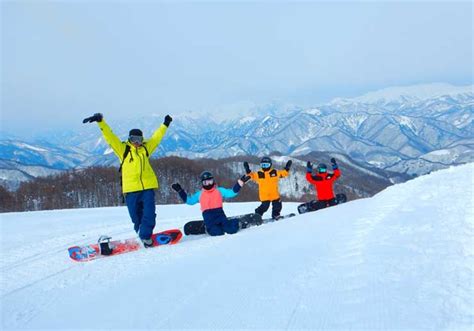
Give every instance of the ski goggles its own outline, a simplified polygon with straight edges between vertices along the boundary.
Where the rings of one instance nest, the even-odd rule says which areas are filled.
[[[318,172],[323,173],[327,172],[327,168],[321,167],[319,169],[318,167]]]
[[[268,162],[264,162],[260,164],[261,166],[261,168],[266,169],[271,167],[271,163]]]
[[[138,144],[142,144],[143,142],[143,136],[130,135],[129,138],[128,138],[131,143]]]
[[[207,180],[203,180],[202,183],[203,186],[210,186],[214,184],[214,179],[205,179]]]

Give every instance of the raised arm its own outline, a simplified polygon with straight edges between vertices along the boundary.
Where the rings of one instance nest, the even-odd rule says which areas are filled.
[[[336,162],[335,158],[331,158],[331,162],[334,173],[334,176],[332,178],[333,181],[337,180],[341,175],[340,169],[339,168]]]
[[[188,195],[178,182],[174,184],[172,184],[172,189],[176,191],[179,195],[183,202],[189,205],[193,205],[199,202],[201,191],[196,192],[192,195]]]
[[[102,132],[103,136],[105,140],[122,162],[123,155],[125,151],[125,145],[113,132],[107,123],[103,120],[102,121],[97,123]]]
[[[164,122],[153,134],[151,138],[147,141],[147,148],[149,153],[152,154],[159,145],[167,130],[172,120],[171,116],[167,115],[165,116]]]
[[[182,189],[181,185],[179,183],[175,183],[171,185],[172,189],[176,191],[179,195],[182,200],[186,203],[187,199],[187,194],[184,189]]]
[[[255,181],[259,180],[258,179],[258,173],[256,172],[251,172],[246,175],[252,180]]]
[[[249,163],[245,161],[244,163],[243,163],[246,174],[251,180],[257,181],[258,177],[257,173],[256,172],[252,172],[250,168]]]
[[[288,176],[289,174],[290,169],[292,164],[292,160],[289,160],[286,164],[283,170],[279,170],[278,169],[277,174],[279,178],[284,178]]]
[[[109,145],[117,156],[122,162],[123,155],[125,151],[125,145],[113,132],[109,126],[105,121],[101,113],[95,113],[94,115],[83,120],[83,123],[89,123],[96,122],[101,130],[103,136],[108,145]]]
[[[244,186],[246,182],[250,180],[250,176],[247,175],[243,175],[240,179],[237,180],[232,189],[225,188],[221,187],[218,187],[218,189],[221,193],[223,198],[233,198],[237,196],[240,191],[240,189]]]
[[[200,198],[201,194],[201,191],[198,191],[192,195],[188,195],[186,200],[185,201],[186,204],[190,205],[194,205],[198,203],[199,203]]]
[[[314,177],[313,179],[312,173],[313,167],[312,163],[308,161],[307,164],[306,169],[307,167],[306,177],[307,181],[312,184],[316,184],[318,178],[316,175],[316,180]]]

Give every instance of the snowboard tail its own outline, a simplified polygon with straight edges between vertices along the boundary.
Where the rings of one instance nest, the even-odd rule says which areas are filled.
[[[195,235],[204,234],[206,233],[204,221],[200,220],[194,220],[196,221],[191,221],[187,222],[184,226],[184,234],[187,235]]]
[[[316,211],[322,209],[330,207],[317,200],[313,200],[302,204],[297,207],[299,215],[300,214]],[[335,199],[336,197],[336,205],[344,203],[348,200],[345,194],[341,193],[340,194],[336,194]]]
[[[110,241],[109,243],[110,251],[105,254],[101,254],[100,244],[94,244],[82,246],[74,246],[69,248],[68,250],[70,258],[78,262],[85,262],[109,256],[112,256],[126,253],[138,250],[144,247],[138,238],[130,238],[130,239]],[[183,235],[179,229],[173,229],[153,234],[151,238],[154,244],[150,247],[155,247],[163,245],[172,245],[178,243],[181,239]]]

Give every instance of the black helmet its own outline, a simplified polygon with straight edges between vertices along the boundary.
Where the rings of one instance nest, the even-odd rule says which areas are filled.
[[[141,144],[143,143],[143,134],[141,130],[139,129],[133,129],[129,131],[129,136],[128,140],[132,143],[136,143]]]
[[[201,173],[200,178],[202,185],[204,189],[208,190],[214,187],[215,184],[214,179],[214,178],[211,172],[207,171],[205,171]]]
[[[271,168],[272,166],[272,159],[271,161],[270,157],[263,157],[261,160],[260,164],[262,169],[267,170]]]
[[[327,168],[326,164],[322,163],[320,163],[317,168],[319,173],[325,173],[327,172]]]
[[[129,131],[129,136],[143,136],[143,132],[139,129],[133,129]]]
[[[200,174],[200,180],[202,181],[210,179],[214,179],[214,177],[211,172],[207,171],[205,171]]]

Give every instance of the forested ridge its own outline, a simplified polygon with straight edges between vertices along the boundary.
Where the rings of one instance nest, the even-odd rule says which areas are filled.
[[[117,206],[122,204],[120,177],[118,167],[93,167],[82,169],[70,170],[56,175],[45,177],[39,177],[27,182],[22,183],[16,191],[12,192],[0,186],[1,197],[0,212],[25,211],[78,208],[89,208],[111,206]],[[151,160],[151,164],[158,178],[160,187],[156,192],[156,204],[182,203],[179,197],[171,188],[172,183],[178,182],[190,193],[200,189],[199,175],[202,171],[207,170],[213,173],[219,185],[227,187],[231,187],[244,172],[241,161],[246,160],[251,161],[252,169],[257,170],[259,159],[255,157],[236,157],[224,159],[189,159],[178,157],[167,157]],[[341,168],[343,174],[340,180],[336,182],[335,191],[346,193],[350,199],[365,197],[373,195],[391,184],[388,179],[384,179],[358,172],[356,169],[342,163]],[[307,201],[315,198],[314,189],[304,180],[305,168],[300,165],[293,165],[289,178],[280,180],[280,187],[283,201]],[[232,201],[258,201],[258,189],[255,183],[249,183],[241,191],[238,197]],[[277,168],[283,166],[275,162]]]

